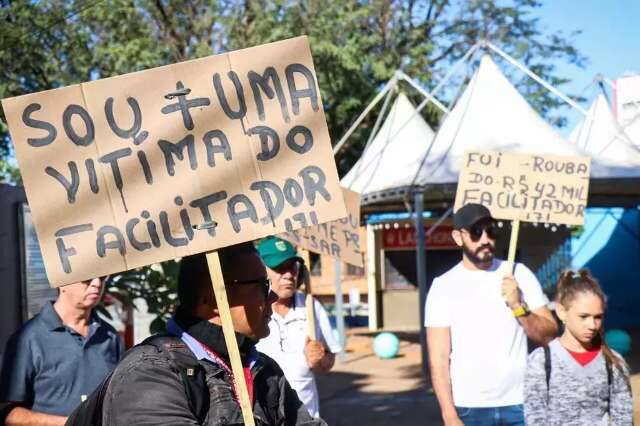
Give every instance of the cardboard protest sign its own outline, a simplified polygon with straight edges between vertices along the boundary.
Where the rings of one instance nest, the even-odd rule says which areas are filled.
[[[50,281],[57,286],[226,246],[346,216],[316,76],[306,36],[266,45],[43,92],[2,100]]]
[[[341,187],[348,216],[330,222],[297,230],[297,231],[285,233],[279,236],[295,245],[312,252],[338,259],[355,266],[363,267],[363,258],[360,246],[359,230],[360,222],[360,194],[345,188]]]
[[[583,224],[588,194],[590,167],[590,158],[549,155],[532,155],[495,152],[485,152],[471,151],[465,153],[463,168],[459,176],[454,211],[468,203],[479,203],[488,207],[495,218],[522,221],[576,225]]]

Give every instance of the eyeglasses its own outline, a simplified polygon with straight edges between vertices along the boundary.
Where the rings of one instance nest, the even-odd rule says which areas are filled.
[[[479,241],[482,236],[483,232],[486,232],[488,238],[494,240],[495,240],[496,236],[496,228],[494,223],[484,224],[483,225],[475,224],[467,231],[473,243]]]
[[[262,277],[257,279],[245,280],[232,280],[230,284],[233,285],[245,285],[260,284],[263,291],[264,297],[267,298],[271,292],[272,285],[271,283],[271,279],[267,277]]]

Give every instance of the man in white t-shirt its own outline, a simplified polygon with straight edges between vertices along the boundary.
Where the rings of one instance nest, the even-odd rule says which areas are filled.
[[[508,270],[507,262],[494,258],[495,242],[495,225],[488,208],[478,204],[467,204],[454,213],[453,239],[463,252],[462,261],[444,274],[434,279],[426,300],[425,320],[432,384],[439,402],[445,425],[489,426],[498,425],[524,425],[523,407],[524,397],[523,389],[527,352],[527,337],[540,345],[549,342],[557,334],[557,326],[551,313],[546,306],[548,302],[534,274],[525,265],[517,263],[513,274]]]
[[[303,260],[297,254],[293,246],[288,242],[275,237],[268,237],[260,242],[257,247],[261,257],[267,268],[267,273],[272,283],[272,290],[279,297],[272,305],[273,312],[269,324],[270,332],[269,336],[260,340],[256,347],[261,352],[274,359],[282,369],[288,381],[312,416],[319,417],[319,400],[318,391],[313,372],[327,372],[334,366],[335,356],[341,349],[340,345],[335,341],[327,313],[319,302],[314,300],[314,308],[316,323],[316,335],[319,340],[310,340],[308,336],[308,327],[305,294],[297,291]]]

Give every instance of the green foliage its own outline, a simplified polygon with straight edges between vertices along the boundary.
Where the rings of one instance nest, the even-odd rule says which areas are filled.
[[[492,0],[455,1],[451,0],[376,0],[367,2],[320,0],[289,1],[285,0],[46,0],[38,2],[0,1],[0,75],[0,98],[58,87],[99,77],[105,77],[305,34],[309,36],[331,136],[337,141],[354,119],[396,69],[400,68],[431,89],[448,68],[481,38],[489,40],[523,62],[550,83],[560,87],[567,80],[556,74],[556,63],[567,62],[581,66],[585,60],[570,43],[573,34],[543,33],[540,21],[532,15],[540,5],[540,0],[514,0],[503,2]],[[522,74],[512,73],[520,89],[536,109],[561,125],[565,122],[552,114],[560,101]],[[354,146],[338,160],[341,171],[346,171],[359,154],[373,122],[367,121],[356,135]],[[8,156],[8,139],[5,127],[1,127],[0,158]],[[424,116],[435,125],[439,114],[428,107]]]
[[[0,99],[144,69],[305,34],[309,37],[331,137],[336,142],[395,70],[401,68],[428,89],[434,87],[449,67],[480,39],[487,39],[524,63],[544,79],[560,87],[566,80],[556,72],[556,64],[563,61],[581,66],[585,59],[571,44],[572,34],[546,33],[533,13],[540,5],[540,0],[373,0],[369,1],[297,0],[59,0],[24,1],[0,0]],[[143,297],[160,320],[166,317],[175,285],[172,273],[173,265],[161,271],[147,268],[127,273],[113,285],[128,297]],[[521,74],[513,73],[512,79],[538,111],[562,125],[562,119],[553,115],[559,101],[545,90]],[[353,143],[338,160],[340,172],[345,173],[358,158],[375,120],[372,115],[352,137]],[[0,116],[0,179],[18,182],[19,174],[5,160],[10,154],[10,141],[2,112]],[[439,112],[429,106],[423,113],[432,126],[438,122]],[[450,87],[443,96],[451,98],[457,91]],[[413,90],[406,90],[417,101],[421,100]]]
[[[16,185],[21,185],[21,177],[18,168],[13,165],[8,161],[4,159],[0,158],[0,183],[8,183]]]
[[[114,276],[108,283],[107,291],[123,302],[125,306],[132,306],[135,299],[141,298],[146,301],[149,313],[156,315],[150,326],[152,333],[164,330],[168,319],[173,312],[177,301],[177,282],[179,271],[179,261],[172,260],[151,266],[130,270]]]

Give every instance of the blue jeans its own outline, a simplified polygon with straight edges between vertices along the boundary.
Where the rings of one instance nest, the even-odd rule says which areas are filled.
[[[466,426],[525,426],[524,418],[523,405],[511,405],[513,406],[493,407],[488,408],[484,407],[480,408],[472,407],[455,407],[459,417]]]

